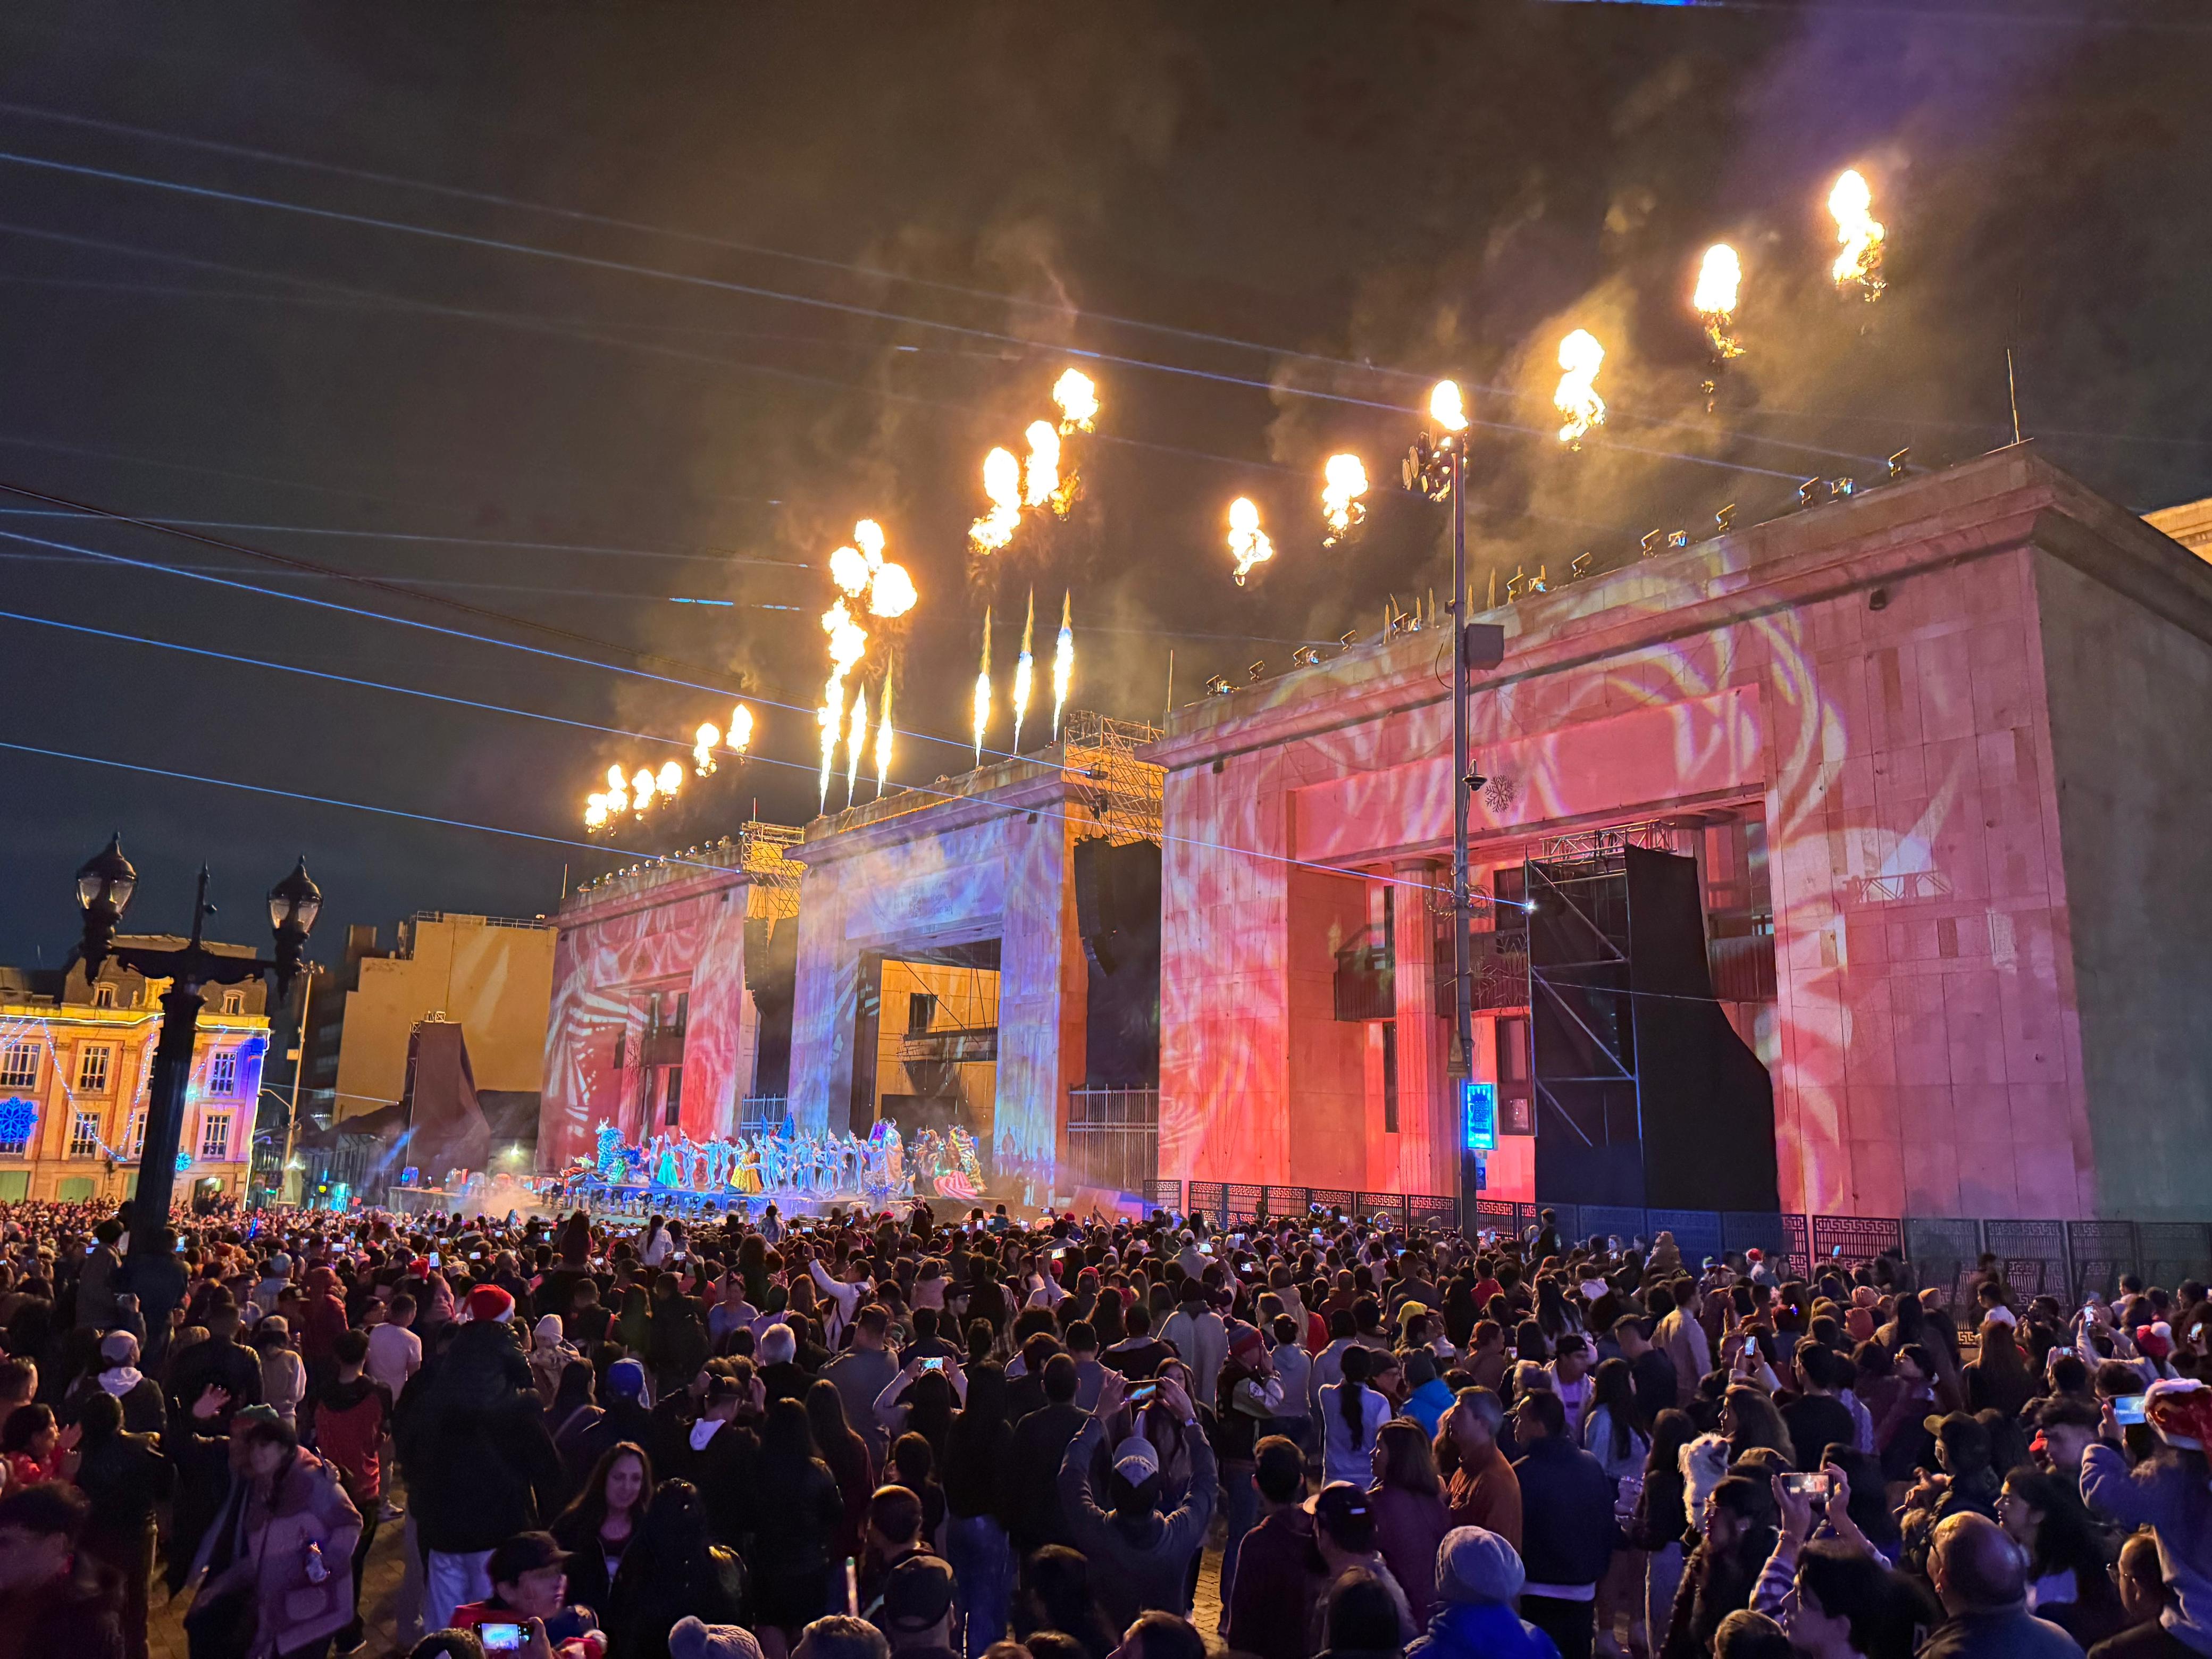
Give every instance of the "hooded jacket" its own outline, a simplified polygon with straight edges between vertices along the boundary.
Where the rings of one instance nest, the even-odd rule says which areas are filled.
[[[1548,1635],[1520,1618],[1510,1605],[1498,1601],[1449,1604],[1437,1609],[1425,1632],[1406,1647],[1406,1659],[1558,1659],[1558,1647]]]
[[[1186,1587],[1191,1558],[1203,1545],[1215,1498],[1217,1471],[1213,1453],[1200,1432],[1186,1435],[1192,1466],[1189,1492],[1181,1505],[1167,1516],[1153,1512],[1133,1524],[1099,1504],[1092,1491],[1091,1466],[1104,1438],[1104,1425],[1094,1414],[1070,1443],[1059,1475],[1061,1502],[1078,1547],[1092,1564],[1091,1587],[1111,1626],[1125,1629],[1145,1610],[1162,1610],[1182,1616],[1188,1607]]]

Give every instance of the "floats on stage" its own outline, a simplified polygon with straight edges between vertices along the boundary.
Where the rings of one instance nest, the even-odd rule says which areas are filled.
[[[799,1133],[788,1117],[778,1128],[750,1135],[695,1140],[681,1130],[627,1144],[615,1127],[604,1120],[596,1126],[597,1156],[590,1162],[580,1158],[562,1177],[568,1200],[596,1212],[619,1214],[761,1212],[773,1201],[782,1213],[800,1213],[847,1204],[878,1207],[906,1199],[944,1197],[972,1203],[982,1195],[983,1177],[976,1141],[957,1124],[941,1137],[927,1127],[915,1137],[910,1152],[894,1123],[879,1120],[867,1136]]]

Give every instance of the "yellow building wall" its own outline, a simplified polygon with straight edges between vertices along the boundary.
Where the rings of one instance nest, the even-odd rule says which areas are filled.
[[[420,917],[410,925],[408,956],[365,958],[359,964],[358,988],[349,992],[338,1057],[337,1116],[343,1121],[399,1100],[404,1093],[409,1042],[415,1025],[435,1012],[461,1025],[476,1085],[482,1091],[542,1091],[556,933],[551,926],[519,926],[477,916]]]
[[[20,1154],[0,1146],[0,1199],[120,1202],[133,1187],[160,1018],[157,981],[143,1006],[101,1009],[86,1004],[0,1003],[0,1077],[5,1077],[10,1051],[27,1047],[36,1051],[35,1079],[29,1086],[0,1081],[0,1101],[30,1099],[39,1109],[35,1131]],[[222,988],[215,988],[198,1023],[191,1090],[179,1144],[192,1162],[177,1176],[178,1202],[187,1201],[196,1184],[210,1181],[224,1195],[244,1197],[265,1051],[258,1060],[237,1052],[256,1036],[265,1048],[270,1030],[264,1015],[222,1013]],[[214,1093],[216,1055],[234,1054],[235,1083],[228,1095]],[[106,1078],[94,1086],[83,1086],[88,1050],[106,1050]],[[98,1143],[88,1153],[74,1153],[77,1115],[88,1116]],[[211,1122],[223,1127],[221,1158],[202,1157]]]
[[[934,1032],[996,1029],[999,1017],[1000,974],[994,970],[886,959],[883,963],[876,1075],[876,1110],[880,1117],[884,1096],[915,1092],[900,1056],[901,1042],[908,1036],[908,996],[916,993],[934,994],[939,1001],[931,1029]],[[963,1062],[956,1067],[957,1085],[970,1121],[987,1132],[994,1121],[996,1065],[988,1062]]]

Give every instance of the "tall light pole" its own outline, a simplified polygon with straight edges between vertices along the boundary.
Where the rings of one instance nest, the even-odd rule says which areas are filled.
[[[1468,585],[1467,567],[1465,435],[1468,424],[1459,386],[1443,380],[1432,391],[1429,412],[1437,431],[1420,433],[1402,466],[1405,488],[1450,507],[1452,578],[1446,609],[1451,619],[1453,773],[1452,854],[1449,901],[1453,968],[1453,1025],[1446,1071],[1455,1081],[1472,1078],[1474,1067],[1472,924],[1475,901],[1469,878],[1468,823],[1474,791],[1484,782],[1472,762],[1469,718],[1472,671],[1496,666],[1503,660],[1503,627],[1468,623]]]
[[[76,881],[85,921],[78,954],[88,982],[111,957],[147,978],[168,981],[156,1046],[137,1190],[130,1206],[131,1253],[134,1257],[158,1251],[161,1231],[167,1225],[204,988],[270,975],[281,1000],[301,969],[306,941],[319,909],[321,894],[307,872],[304,860],[267,895],[276,951],[273,961],[216,952],[203,943],[204,920],[215,910],[206,901],[209,871],[199,872],[191,932],[183,947],[169,949],[114,945],[117,927],[137,885],[137,874],[121,850],[118,833],[104,850],[80,868]]]

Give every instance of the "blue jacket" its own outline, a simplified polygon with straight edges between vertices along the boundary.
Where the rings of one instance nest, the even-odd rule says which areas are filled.
[[[1534,1442],[1513,1467],[1520,1486],[1522,1510],[1522,1558],[1529,1594],[1539,1586],[1592,1586],[1605,1576],[1619,1532],[1613,1518],[1615,1486],[1596,1458],[1565,1437],[1548,1436]]]
[[[1401,1414],[1414,1419],[1431,1438],[1437,1433],[1443,1414],[1455,1403],[1455,1397],[1452,1389],[1439,1378],[1432,1378],[1412,1392],[1401,1410]]]
[[[1441,1605],[1432,1616],[1427,1632],[1406,1647],[1406,1659],[1558,1659],[1558,1649],[1550,1636],[1519,1618],[1509,1604],[1494,1601]]]

